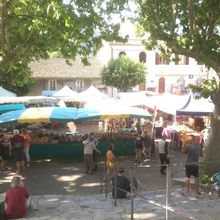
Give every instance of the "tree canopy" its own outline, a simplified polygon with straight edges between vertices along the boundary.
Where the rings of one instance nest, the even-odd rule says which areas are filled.
[[[172,53],[185,55],[194,58],[199,62],[204,64],[208,67],[214,69],[219,77],[220,75],[220,0],[169,0],[135,0],[137,7],[137,15],[136,20],[138,24],[138,30],[140,35],[144,37],[147,33],[149,35],[144,42],[147,48],[159,48],[163,53],[168,54]],[[201,96],[207,97],[210,95],[215,106],[215,110],[211,116],[211,130],[208,144],[205,155],[205,161],[208,162],[204,169],[208,172],[214,172],[219,171],[219,156],[220,158],[219,142],[220,120],[219,122],[220,110],[220,94],[219,83],[213,79],[208,80],[206,79],[201,83],[200,87],[192,87],[194,91],[200,92]]]
[[[91,0],[87,1],[79,0],[50,0],[46,1],[34,0],[26,0],[14,1],[2,0],[0,4],[1,15],[0,20],[1,27],[0,32],[0,37],[1,41],[0,48],[0,54],[1,58],[0,65],[0,79],[1,85],[21,95],[29,91],[34,82],[30,77],[30,69],[28,65],[30,61],[40,59],[45,59],[49,57],[50,52],[57,51],[64,57],[73,59],[77,56],[81,58],[82,62],[87,63],[87,57],[95,55],[97,51],[102,45],[102,38],[109,41],[116,40],[118,41],[125,40],[118,36],[119,24],[113,22],[113,15],[123,10],[126,0],[118,2],[114,0]]]
[[[173,0],[169,1],[163,0],[135,0],[138,8],[137,19],[138,24],[140,25],[139,32],[143,37],[146,33],[150,33],[149,38],[145,40],[145,45],[149,48],[159,47],[164,53],[173,53],[185,55],[192,57],[201,63],[203,63],[212,68],[220,75],[220,0]]]
[[[144,64],[131,60],[131,59],[124,55],[122,55],[115,59],[110,60],[108,64],[103,69],[101,73],[101,77],[102,83],[103,83],[108,86],[112,86],[117,88],[121,91],[125,91],[124,92],[129,90],[133,87],[144,82],[145,82],[146,71],[145,68]]]

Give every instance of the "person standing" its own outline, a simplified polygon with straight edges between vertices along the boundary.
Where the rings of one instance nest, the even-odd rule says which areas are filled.
[[[93,150],[93,160],[94,166],[93,167],[93,171],[96,171],[98,167],[98,152],[95,150]],[[99,142],[95,136],[95,135],[92,131],[89,136],[89,137],[93,138],[93,143],[95,144],[96,148]]]
[[[14,131],[14,135],[11,139],[10,143],[11,147],[12,156],[16,163],[16,173],[20,173],[21,166],[22,167],[24,171],[24,145],[25,141],[23,136],[19,134],[19,130],[15,129]]]
[[[26,129],[22,129],[21,132],[22,135],[24,139],[24,151],[26,162],[26,166],[29,167],[30,167],[30,156],[29,152],[30,146],[30,139],[31,141],[30,136],[27,132]]]
[[[165,172],[167,167],[165,164],[169,164],[168,152],[168,148],[167,144],[166,139],[165,137],[161,137],[161,139],[160,139],[156,142],[158,149],[159,156],[161,165],[160,171],[161,175],[165,175],[167,173]]]
[[[135,153],[136,153],[135,157],[135,161],[134,165],[139,165],[141,162],[141,158],[144,146],[143,139],[143,138],[139,132],[136,136],[134,143],[135,149]]]
[[[144,145],[144,149],[143,152],[146,158],[144,161],[145,162],[150,161],[151,155],[152,144],[152,140],[150,136],[146,130],[144,133],[143,141]]]
[[[190,187],[190,177],[193,176],[194,176],[195,180],[195,190],[198,195],[200,194],[200,188],[199,190],[200,185],[199,180],[199,157],[202,156],[202,148],[200,144],[198,143],[196,143],[196,138],[194,135],[190,135],[189,139],[189,143],[188,145],[184,147],[182,151],[187,154],[187,156],[185,164],[185,173],[186,177],[185,180],[186,188],[184,193],[182,193],[183,196],[187,196],[189,195]]]
[[[6,167],[7,152],[6,144],[4,134],[0,134],[0,171],[3,171],[8,170],[7,165]]]
[[[110,174],[111,176],[116,168],[116,158],[113,152],[114,148],[114,146],[115,145],[111,144],[108,149],[107,153],[106,154],[106,162],[107,170],[106,175],[104,179],[107,181],[107,178]]]
[[[139,135],[140,134],[142,133],[141,122],[140,118],[138,118],[136,123],[135,125],[135,129]]]
[[[83,140],[84,150],[84,156],[85,170],[86,168],[85,172],[88,173],[92,174],[94,170],[93,152],[93,150],[98,151],[96,152],[101,153],[96,147],[95,142],[94,144],[94,139],[93,137],[89,137],[89,138],[84,141]]]
[[[12,179],[11,183],[11,187],[6,191],[5,206],[4,208],[7,219],[11,219],[24,218],[27,213],[30,206],[30,196],[20,177],[18,176],[14,176]]]

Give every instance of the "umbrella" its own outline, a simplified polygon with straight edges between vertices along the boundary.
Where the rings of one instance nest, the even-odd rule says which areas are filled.
[[[77,108],[71,108],[51,107],[40,107],[38,108],[29,108],[22,110],[11,111],[0,115],[0,124],[9,123],[23,123],[44,122],[54,122],[52,121],[61,122],[65,122],[72,121],[76,118],[77,114]]]
[[[95,119],[116,118],[126,118],[130,117],[141,118],[149,118],[152,116],[148,112],[143,109],[131,107],[127,107],[123,109],[122,108],[116,109],[118,108],[95,109],[89,108],[73,108],[51,107],[40,107],[38,108],[29,108],[22,110],[11,111],[0,115],[0,124],[13,123],[19,123],[48,122],[54,122],[52,121],[61,122],[68,122],[76,120],[78,121],[82,121]]]
[[[104,118],[142,118],[149,119],[151,118],[151,114],[147,111],[143,109],[136,107],[131,107],[123,106],[125,107],[120,106],[119,108],[112,108],[104,107],[100,109],[99,110],[100,114],[100,118],[106,119]]]
[[[87,107],[91,108],[96,109],[98,113],[97,117],[102,119],[111,118],[142,118],[149,119],[151,118],[151,114],[146,110],[138,107],[132,107],[123,105],[123,104],[120,100],[112,99],[109,98],[104,100],[99,100],[99,102],[94,102],[96,101],[87,104]]]
[[[11,111],[16,110],[18,110],[25,109],[25,105],[23,104],[5,104],[7,105],[3,104],[5,105],[0,105],[0,114]]]

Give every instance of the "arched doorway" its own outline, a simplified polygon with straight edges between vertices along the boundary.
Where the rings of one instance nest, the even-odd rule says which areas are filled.
[[[139,83],[139,91],[145,91],[145,83],[141,83],[140,85]]]
[[[139,52],[139,62],[146,63],[146,53],[145,52],[141,52],[140,54]]]
[[[164,93],[165,91],[165,78],[164,77],[160,77],[159,80],[159,93]]]

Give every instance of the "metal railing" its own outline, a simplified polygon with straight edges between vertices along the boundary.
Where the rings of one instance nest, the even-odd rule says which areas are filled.
[[[134,182],[134,177],[136,178],[139,185],[144,186],[146,186],[141,181],[141,180],[136,177],[133,172],[135,166],[132,166],[124,167],[124,169],[129,170],[130,187],[131,191],[127,191],[116,186],[117,184],[117,180],[114,181],[115,184],[113,188],[115,190],[115,194],[117,196],[116,191],[117,189],[125,192],[129,194],[130,194],[131,207],[130,214],[130,219],[134,220],[134,197],[138,197],[151,204],[163,208],[165,211],[165,220],[169,220],[170,212],[174,212],[179,215],[186,218],[191,219],[196,219],[189,213],[185,212],[181,212],[178,208],[174,208],[170,206],[171,196],[172,171],[172,167],[180,166],[185,167],[185,163],[174,163],[172,164],[151,164],[150,166],[144,167],[139,166],[138,168],[140,168],[149,169],[153,167],[157,167],[166,166],[166,176],[165,187],[166,195],[165,204],[159,203],[160,202],[155,202],[139,194],[135,196],[134,189],[135,189]],[[108,188],[110,184],[110,180],[108,179],[108,175],[106,171],[105,172],[105,176],[104,174],[103,176],[104,170],[102,166],[100,181],[100,193],[103,193],[103,183],[105,187],[105,196],[107,199],[108,193]],[[202,166],[206,164],[220,163],[220,161],[213,161],[211,162],[199,162],[197,165]],[[114,200],[114,205],[117,206],[117,197],[115,196]],[[116,177],[116,171],[113,172],[113,177]],[[195,165],[195,163],[191,164],[187,164],[190,165]],[[103,180],[104,175],[105,177],[105,181],[103,181]],[[210,186],[210,191],[212,187],[213,186]]]

